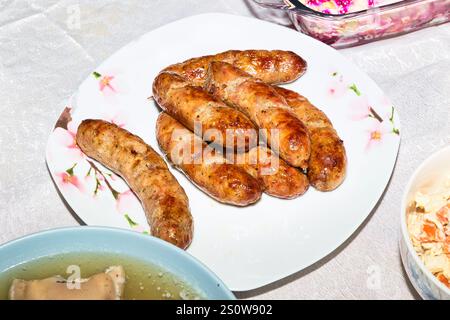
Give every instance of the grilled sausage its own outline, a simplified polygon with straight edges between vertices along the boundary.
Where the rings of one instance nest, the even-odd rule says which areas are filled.
[[[200,87],[193,86],[180,76],[173,73],[163,72],[156,77],[153,84],[153,94],[156,101],[161,107],[166,112],[192,131],[203,136],[206,141],[212,141],[221,146],[228,146],[242,150],[248,150],[248,146],[251,141],[256,141],[257,135],[254,124],[242,113],[215,99]],[[198,129],[197,125],[201,125],[201,130],[197,133]]]
[[[293,199],[303,194],[307,191],[309,184],[307,177],[297,169],[288,165],[285,161],[281,159],[268,148],[263,146],[258,146],[251,149],[246,153],[239,153],[235,155],[235,164],[245,169],[249,174],[258,179],[263,187],[266,194],[283,199]]]
[[[247,50],[241,51],[235,50],[231,50],[222,53],[190,59],[184,62],[172,65],[163,70],[174,72],[184,77],[193,84],[198,86],[202,86],[205,80],[208,67],[212,61],[226,62],[232,64],[245,72],[258,78],[267,83],[276,84],[291,82],[297,79],[306,71],[307,65],[305,61],[301,57],[294,53],[289,51],[275,50],[270,51],[266,50]]]
[[[317,189],[321,191],[330,191],[335,189],[345,180],[347,159],[345,148],[343,142],[338,135],[331,122],[324,113],[309,102],[306,98],[295,92],[280,87],[276,87],[277,92],[283,96],[297,117],[303,121],[309,130],[311,141],[311,154],[308,167],[308,177],[311,184]]]
[[[241,168],[226,162],[225,158],[206,145],[202,140],[187,129],[180,123],[166,113],[161,113],[157,121],[157,126],[156,133],[158,142],[162,150],[171,162],[178,168],[203,191],[210,196],[220,202],[240,206],[246,206],[259,200],[261,196],[261,188],[257,180]]]
[[[191,242],[193,230],[193,221],[189,208],[188,199],[183,189],[169,170],[163,159],[148,145],[142,139],[115,125],[102,120],[84,120],[77,129],[76,140],[78,145],[86,155],[98,161],[120,175],[128,184],[141,201],[153,235],[176,245],[181,248],[187,248]]]
[[[300,119],[293,114],[283,97],[279,95],[273,87],[253,77],[228,63],[220,62],[211,62],[205,83],[205,87],[211,94],[244,113],[261,129],[265,129],[265,135],[268,144],[272,150],[277,152],[286,162],[295,167],[307,168],[308,161],[310,154],[310,141],[307,129]],[[272,132],[275,128],[277,132]]]

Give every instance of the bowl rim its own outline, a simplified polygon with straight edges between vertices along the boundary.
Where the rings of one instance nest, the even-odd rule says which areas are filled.
[[[450,296],[450,288],[448,288],[436,278],[428,268],[427,268],[419,257],[413,246],[407,229],[406,216],[406,210],[408,205],[407,200],[408,194],[411,189],[413,182],[418,174],[431,162],[436,158],[440,156],[445,153],[450,152],[450,145],[448,145],[443,148],[433,153],[424,160],[415,170],[411,176],[404,190],[402,198],[400,215],[401,223],[401,229],[403,240],[405,240],[407,250],[410,252],[412,257],[416,264],[427,277],[429,279],[439,288],[445,292]]]
[[[125,229],[115,227],[99,226],[71,226],[69,227],[61,227],[48,229],[34,232],[0,244],[0,250],[12,246],[20,244],[22,241],[34,239],[40,237],[45,237],[71,232],[81,233],[86,232],[105,232],[115,234],[120,234],[145,241],[153,242],[167,250],[182,256],[182,258],[190,262],[210,276],[222,289],[223,293],[231,300],[237,300],[233,293],[217,275],[199,260],[184,250],[172,244],[153,236]]]

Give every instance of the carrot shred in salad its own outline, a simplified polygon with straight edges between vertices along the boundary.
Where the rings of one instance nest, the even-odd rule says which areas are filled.
[[[427,193],[421,191],[417,192],[407,214],[407,225],[410,237],[414,248],[425,265],[437,278],[441,282],[450,289],[450,227],[449,223],[450,217],[450,176],[442,187]]]

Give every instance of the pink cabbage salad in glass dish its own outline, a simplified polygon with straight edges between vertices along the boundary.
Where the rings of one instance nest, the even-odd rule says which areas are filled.
[[[325,0],[252,0],[263,7],[286,11],[297,30],[313,37],[336,48],[343,48],[358,45],[415,31],[420,29],[445,23],[450,21],[450,0]]]
[[[300,2],[313,10],[327,14],[343,14],[361,11],[367,9],[381,6],[394,3],[401,1],[402,0],[301,0]]]

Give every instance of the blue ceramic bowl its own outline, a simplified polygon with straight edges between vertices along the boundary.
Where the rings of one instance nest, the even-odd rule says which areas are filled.
[[[0,246],[0,273],[16,265],[34,260],[38,258],[67,253],[92,252],[102,253],[121,254],[154,264],[179,277],[204,294],[207,299],[236,299],[232,293],[217,276],[201,263],[184,251],[173,245],[154,237],[121,229],[101,227],[74,227],[68,228],[55,229],[26,236]]]

